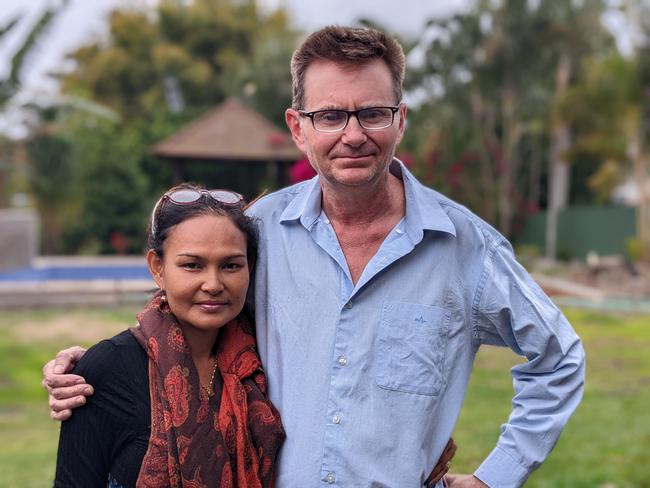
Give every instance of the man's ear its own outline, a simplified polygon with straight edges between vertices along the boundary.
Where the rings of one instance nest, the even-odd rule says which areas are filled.
[[[288,127],[292,135],[292,139],[297,147],[304,153],[306,154],[304,136],[302,128],[301,120],[301,116],[299,112],[292,108],[290,108],[285,111],[285,120]]]
[[[165,290],[164,281],[164,273],[163,260],[154,250],[150,249],[146,255],[146,259],[149,270],[152,277],[157,285],[161,290]]]
[[[407,114],[407,107],[405,103],[401,102],[399,106],[398,115],[398,132],[397,145],[401,142],[404,134]]]

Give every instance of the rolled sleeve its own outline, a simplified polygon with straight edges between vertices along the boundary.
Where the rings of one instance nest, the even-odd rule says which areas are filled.
[[[584,383],[585,355],[579,338],[562,313],[516,261],[510,245],[504,241],[497,245],[486,261],[483,283],[476,302],[475,311],[477,334],[481,343],[509,347],[528,361],[511,368],[514,391],[511,413],[507,422],[503,425],[497,446],[474,474],[491,487],[520,487],[533,470],[543,462],[555,445],[564,426],[582,398]]]

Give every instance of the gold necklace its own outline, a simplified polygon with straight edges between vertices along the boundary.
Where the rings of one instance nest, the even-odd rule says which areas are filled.
[[[211,398],[214,394],[215,393],[213,387],[214,380],[216,373],[218,364],[217,361],[216,357],[213,357],[213,360],[214,364],[210,379],[208,385],[209,386],[200,385],[203,390],[206,394],[208,398]]]

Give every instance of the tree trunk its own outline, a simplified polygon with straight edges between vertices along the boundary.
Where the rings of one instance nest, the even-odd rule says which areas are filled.
[[[637,237],[642,244],[644,249],[650,249],[650,194],[647,183],[648,179],[646,157],[643,145],[643,126],[638,117],[636,127],[632,128],[631,135],[628,140],[628,151],[629,155],[632,160],[634,169],[634,178],[639,197],[636,212],[636,219]]]
[[[0,169],[0,208],[4,208],[9,206],[8,197],[6,196],[5,187],[6,183],[5,182],[5,177],[4,170],[1,166]]]
[[[494,124],[491,117],[487,115],[481,94],[478,89],[473,89],[470,96],[472,109],[473,121],[474,143],[478,154],[481,184],[483,195],[482,199],[483,204],[482,217],[494,224],[497,217],[494,202],[494,181],[495,181],[492,161],[486,145],[488,141],[494,138]]]
[[[512,84],[506,81],[502,91],[501,101],[502,107],[503,134],[502,139],[502,158],[500,170],[498,174],[499,182],[498,206],[499,212],[499,231],[507,237],[511,231],[514,214],[513,210],[514,186],[515,176],[518,170],[518,159],[516,153],[521,130],[515,114],[516,97]]]
[[[648,167],[649,161],[647,149],[650,135],[650,83],[647,78],[648,73],[646,70],[646,76],[644,85],[643,96],[640,113],[640,119],[638,135],[640,141],[638,158],[635,162],[635,176],[640,192],[640,201],[637,210],[637,229],[638,236],[642,243],[644,253],[650,253],[650,188],[648,182],[649,174]],[[648,51],[647,48],[644,52],[647,60]],[[649,255],[645,254],[646,258],[650,259]]]
[[[552,122],[551,137],[551,153],[550,170],[548,186],[548,199],[546,230],[546,256],[553,259],[557,257],[558,224],[559,212],[567,206],[569,197],[570,167],[566,157],[571,141],[570,129],[567,123],[563,120],[556,107]],[[571,60],[568,54],[562,53],[556,70],[555,83],[555,97],[556,104],[566,92],[568,88],[571,69]]]
[[[540,204],[541,190],[541,179],[542,151],[540,137],[534,134],[531,137],[530,167],[528,188],[527,207],[527,211],[530,212],[533,208],[538,209]]]

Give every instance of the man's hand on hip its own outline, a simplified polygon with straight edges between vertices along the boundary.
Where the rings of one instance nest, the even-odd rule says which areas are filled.
[[[66,373],[72,370],[86,350],[80,347],[76,346],[60,351],[55,358],[44,365],[42,386],[48,391],[49,399],[50,413],[51,419],[63,421],[69,418],[72,413],[71,409],[84,405],[86,401],[86,396],[93,395],[93,387],[85,383],[84,377]]]
[[[454,457],[457,447],[452,437],[450,438],[447,443],[444,450],[437,463],[427,479],[424,486],[427,488],[432,487],[448,472],[453,457]]]

